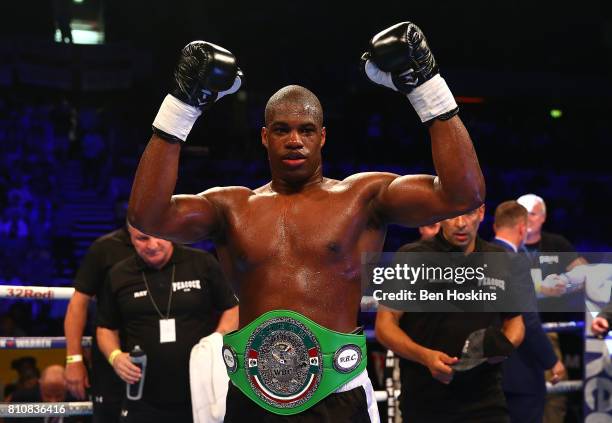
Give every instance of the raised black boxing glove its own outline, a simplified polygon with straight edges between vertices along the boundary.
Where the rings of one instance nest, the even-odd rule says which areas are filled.
[[[193,41],[182,49],[180,58],[174,74],[173,86],[163,102],[153,123],[153,131],[162,138],[172,142],[185,141],[193,125],[202,112],[212,106],[214,102],[226,95],[234,93],[240,88],[242,73],[238,67],[234,55],[226,49],[204,41]]]
[[[406,94],[409,100],[417,112],[422,122],[428,122],[435,118],[445,120],[450,118],[458,113],[458,107],[446,83],[439,73],[439,69],[423,33],[417,26],[410,22],[401,22],[379,33],[372,38],[368,51],[362,55],[365,71],[369,79],[376,83]]]

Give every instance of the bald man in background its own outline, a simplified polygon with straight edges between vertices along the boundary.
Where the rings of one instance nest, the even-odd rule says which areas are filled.
[[[43,370],[36,386],[16,391],[13,395],[11,401],[13,403],[26,403],[35,402],[54,403],[75,401],[77,400],[68,393],[64,376],[64,367],[60,365],[50,365]],[[5,422],[36,423],[74,423],[85,422],[86,418],[83,416],[36,418],[17,418],[13,419],[5,418]]]

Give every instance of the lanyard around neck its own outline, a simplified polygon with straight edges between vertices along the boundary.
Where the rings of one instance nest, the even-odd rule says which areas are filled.
[[[161,319],[168,319],[170,315],[170,311],[173,291],[173,287],[175,276],[175,265],[173,263],[169,297],[168,300],[166,316],[164,317],[152,296],[151,291],[149,288],[147,280],[145,274],[144,269],[142,272],[142,276],[147,292],[149,298],[150,298],[151,302]]]

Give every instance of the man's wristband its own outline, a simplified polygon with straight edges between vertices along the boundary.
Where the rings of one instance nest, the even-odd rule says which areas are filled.
[[[83,358],[81,354],[73,354],[75,355],[70,355],[66,356],[66,364],[70,364],[80,362],[84,361],[83,360]]]
[[[108,361],[111,366],[113,366],[113,363],[115,359],[118,355],[122,353],[123,352],[119,349],[114,349],[110,354],[108,358]]]

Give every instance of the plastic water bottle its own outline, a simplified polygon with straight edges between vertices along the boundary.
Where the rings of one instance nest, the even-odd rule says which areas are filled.
[[[136,345],[130,353],[130,359],[133,364],[140,368],[141,372],[141,377],[138,382],[131,384],[127,383],[127,398],[130,400],[140,400],[142,396],[143,389],[145,376],[146,365],[147,361],[147,357],[143,350],[137,345]]]

